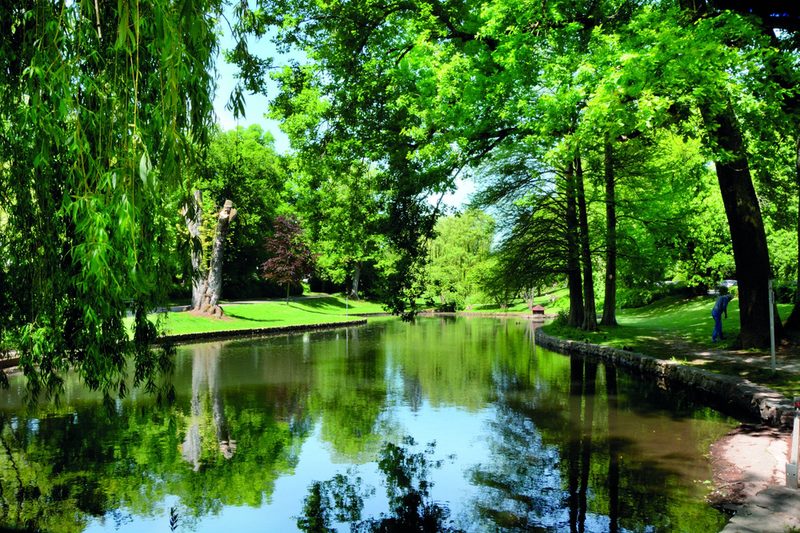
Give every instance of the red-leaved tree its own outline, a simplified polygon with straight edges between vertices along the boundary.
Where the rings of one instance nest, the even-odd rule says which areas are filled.
[[[298,282],[312,274],[315,264],[315,257],[308,246],[303,240],[303,231],[298,221],[291,217],[279,216],[273,222],[274,234],[265,240],[265,248],[271,257],[260,266],[262,276],[279,284],[286,285],[287,292],[286,301],[288,305],[290,285]]]

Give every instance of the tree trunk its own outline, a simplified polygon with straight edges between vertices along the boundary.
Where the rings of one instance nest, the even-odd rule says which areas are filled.
[[[617,222],[616,217],[615,181],[613,155],[613,148],[610,140],[606,139],[604,150],[604,167],[606,214],[606,259],[605,294],[601,324],[605,326],[616,326],[616,278],[617,270],[616,266],[617,256],[616,227]]]
[[[230,222],[236,217],[236,210],[232,208],[232,201],[226,200],[223,207],[219,213],[212,250],[211,258],[207,280],[204,284],[204,290],[200,305],[196,310],[208,314],[221,317],[223,313],[222,309],[218,304],[221,295],[222,287],[222,270],[225,238],[229,228]]]
[[[204,292],[204,283],[207,275],[202,257],[202,245],[200,236],[200,232],[202,225],[202,194],[200,190],[194,190],[190,205],[184,208],[184,215],[190,237],[192,278],[192,309],[198,309]]]
[[[794,333],[800,332],[800,206],[797,215],[797,236],[798,240],[797,249],[797,285],[795,291],[794,302],[794,306],[791,313],[786,322],[785,326],[786,330],[790,330]],[[798,199],[800,200],[800,134],[799,132],[796,142],[795,182]]]
[[[567,276],[570,305],[568,319],[568,325],[574,327],[582,327],[584,316],[582,285],[580,269],[580,254],[578,244],[578,222],[576,200],[576,189],[573,163],[569,162],[565,172],[566,211],[565,215],[567,255]]]
[[[361,263],[357,262],[354,267],[351,290],[350,289],[349,298],[355,300],[359,300],[358,294],[359,284],[361,272]]]
[[[575,179],[577,195],[577,201],[579,209],[579,232],[581,244],[581,255],[583,266],[584,317],[582,328],[588,331],[593,331],[597,330],[597,323],[593,281],[593,271],[589,235],[587,210],[584,186],[583,174],[580,156],[577,156],[575,166]]]
[[[724,108],[716,110],[709,104],[701,106],[701,113],[713,145],[726,156],[715,161],[717,177],[730,229],[737,275],[740,303],[740,345],[744,348],[765,348],[770,344],[768,283],[771,271],[768,249],[762,216],[750,173],[743,140],[731,105],[728,101]],[[780,319],[775,323],[776,337],[780,337],[782,330]]]

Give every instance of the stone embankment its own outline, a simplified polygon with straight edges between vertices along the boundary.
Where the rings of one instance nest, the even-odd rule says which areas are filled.
[[[367,324],[367,318],[363,318],[354,320],[335,322],[286,326],[253,328],[249,329],[236,329],[162,336],[156,342],[162,344],[168,342],[178,344],[187,343],[197,341],[217,339],[227,339],[247,337],[256,337],[322,330],[329,330],[344,327],[359,326]]]
[[[354,320],[335,322],[286,326],[226,330],[161,336],[156,340],[156,344],[182,344],[199,341],[280,335],[310,331],[327,330],[344,327],[361,326],[367,324],[367,318],[363,318]],[[19,363],[16,352],[10,351],[0,358],[0,371],[7,371],[14,372]]]
[[[537,329],[535,335],[537,345],[547,349],[568,355],[591,357],[620,367],[624,367],[646,375],[650,375],[663,382],[680,384],[708,396],[714,400],[715,405],[728,412],[739,414],[758,420],[764,424],[775,427],[790,428],[794,417],[794,407],[791,401],[779,393],[740,377],[713,373],[693,366],[684,365],[677,361],[666,360],[635,352],[554,337],[545,333],[541,329]]]

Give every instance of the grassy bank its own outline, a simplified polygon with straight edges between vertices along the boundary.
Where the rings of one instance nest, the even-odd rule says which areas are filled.
[[[249,303],[222,303],[225,315],[222,319],[200,316],[187,312],[171,312],[162,317],[166,335],[171,335],[273,327],[295,326],[347,321],[353,319],[355,314],[364,313],[380,313],[384,311],[381,305],[371,302],[347,300],[340,296],[322,296],[291,299],[288,304],[284,301],[264,301]]]
[[[567,289],[559,289],[554,291],[535,297],[533,301],[534,305],[540,305],[545,308],[546,314],[556,314],[560,311],[569,309],[569,295]],[[483,304],[474,304],[468,311],[474,313],[499,314],[502,313],[528,313],[528,306],[526,301],[518,299],[505,308],[502,308],[498,305],[493,303]]]
[[[739,299],[732,300],[728,308],[728,319],[723,318],[723,329],[726,339],[712,344],[711,335],[713,323],[710,313],[716,297],[709,296],[686,299],[670,297],[641,308],[618,310],[618,327],[602,327],[596,332],[586,332],[554,323],[544,327],[547,333],[555,336],[630,350],[662,358],[677,360],[687,364],[699,365],[708,370],[720,373],[736,375],[770,387],[790,396],[800,391],[800,375],[783,373],[774,374],[768,369],[735,359],[727,360],[715,360],[713,356],[719,354],[747,357],[764,354],[758,350],[738,351],[733,350],[733,342],[739,332]],[[785,318],[791,310],[791,304],[779,304],[778,308],[781,316]],[[704,352],[712,357],[697,357]]]

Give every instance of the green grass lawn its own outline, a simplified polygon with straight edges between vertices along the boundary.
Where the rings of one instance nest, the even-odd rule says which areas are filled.
[[[768,369],[757,368],[744,362],[712,362],[697,360],[692,354],[696,352],[731,349],[734,340],[739,332],[739,298],[731,301],[728,308],[728,318],[723,320],[724,341],[711,343],[713,323],[710,313],[716,297],[709,296],[685,299],[672,297],[663,299],[641,308],[618,310],[619,325],[615,327],[602,327],[596,332],[588,332],[552,324],[544,327],[547,333],[561,337],[630,350],[667,359],[673,359],[689,364],[701,365],[706,369],[714,372],[737,375],[771,387],[790,396],[800,391],[800,376],[775,374]],[[780,316],[786,318],[792,308],[791,304],[778,304]],[[751,349],[747,354],[764,353]]]
[[[712,345],[711,338],[713,323],[710,313],[715,301],[715,297],[709,297],[683,298],[668,297],[641,308],[618,310],[617,317],[619,325],[615,327],[603,327],[597,332],[587,332],[554,326],[547,326],[554,334],[578,338],[582,340],[664,356],[674,356],[676,351],[688,348],[693,351],[716,348],[730,348],[739,331],[739,302],[738,298],[731,301],[728,308],[728,319],[722,318],[723,329],[726,339]],[[778,304],[781,316],[788,316],[792,304]]]
[[[568,290],[565,288],[549,292],[541,296],[534,298],[534,305],[540,305],[544,307],[546,314],[557,314],[559,311],[568,309],[569,305],[569,297]],[[470,312],[493,314],[496,313],[528,313],[528,307],[525,301],[520,299],[515,301],[505,309],[494,303],[482,304],[474,304]]]
[[[235,304],[222,304],[226,316],[222,319],[195,315],[187,312],[170,312],[163,316],[163,324],[167,335],[212,332],[230,330],[317,324],[346,321],[358,318],[352,315],[363,313],[380,313],[385,311],[381,305],[373,302],[346,300],[337,295],[318,297],[290,299],[288,304],[282,300]]]

